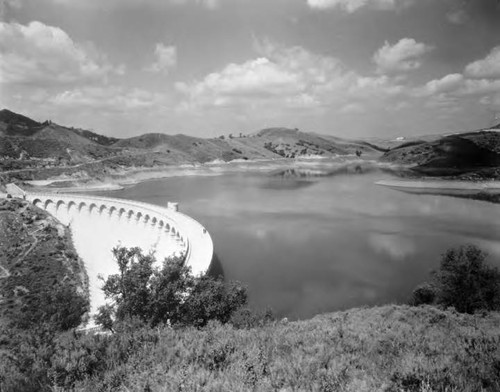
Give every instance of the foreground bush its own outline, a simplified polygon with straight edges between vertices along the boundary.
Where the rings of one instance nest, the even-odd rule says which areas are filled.
[[[188,326],[203,327],[209,320],[216,320],[226,324],[231,318],[232,314],[247,303],[247,291],[239,282],[224,282],[221,278],[217,279],[207,276],[194,277],[181,258],[166,259],[161,269],[152,267],[156,262],[152,255],[144,255],[139,248],[131,248],[117,247],[112,250],[119,267],[119,273],[108,277],[104,283],[103,290],[107,298],[113,300],[112,304],[100,308],[96,321],[106,328],[112,329],[112,320],[114,316],[119,322],[131,318],[137,318],[153,326],[166,323],[176,326]]]
[[[464,313],[473,313],[479,310],[500,310],[500,271],[486,264],[487,254],[475,246],[468,245],[453,249],[449,249],[442,257],[439,269],[433,273],[432,281],[419,286],[413,293],[412,303],[415,305],[435,303],[444,307],[453,307],[458,311]]]

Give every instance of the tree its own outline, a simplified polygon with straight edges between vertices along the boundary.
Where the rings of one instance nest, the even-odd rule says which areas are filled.
[[[153,269],[152,265],[155,260],[151,254],[145,256],[138,247],[128,249],[124,247],[115,247],[112,251],[119,267],[119,274],[111,275],[105,281],[103,288],[105,296],[112,299],[116,305],[116,314],[117,318],[122,319],[126,317],[138,316],[144,320],[148,319],[148,309],[150,302],[150,291],[149,284]]]
[[[108,329],[112,329],[112,315],[119,321],[131,318],[138,318],[153,326],[168,322],[174,325],[190,325],[202,328],[209,320],[217,320],[223,323],[229,322],[232,313],[247,303],[247,290],[237,282],[226,283],[222,280],[207,276],[195,277],[191,274],[190,268],[186,266],[183,259],[179,258],[166,259],[161,269],[152,267],[156,259],[150,254],[144,256],[139,248],[130,248],[118,247],[113,249],[113,254],[119,266],[119,273],[108,277],[105,281],[103,288],[106,297],[113,300],[113,304],[100,308],[96,319],[97,323]]]
[[[191,274],[190,268],[185,265],[183,259],[179,258],[166,259],[161,270],[156,270],[152,277],[151,286],[151,296],[149,321],[154,325],[169,322],[172,324],[176,324],[180,323],[184,304],[187,296],[192,292],[196,284],[196,280]]]
[[[246,289],[237,282],[232,282],[226,283],[220,279],[214,279],[208,276],[204,276],[197,279],[192,291],[181,306],[180,320],[182,324],[202,327],[206,325],[209,320],[217,320],[224,324],[230,321],[232,314],[247,303],[247,296]]]
[[[473,313],[477,310],[496,310],[500,309],[500,274],[498,270],[485,264],[487,254],[474,245],[468,245],[453,249],[449,249],[442,257],[439,270],[434,275],[434,279],[437,289],[437,302],[444,306],[454,306],[457,311],[465,313]]]
[[[412,304],[417,305],[427,303],[434,303],[447,307],[454,307],[458,312],[467,313],[473,313],[478,310],[500,310],[500,273],[497,269],[486,264],[487,254],[474,245],[468,245],[450,249],[442,256],[439,269],[434,272],[431,283],[419,286],[413,293]]]

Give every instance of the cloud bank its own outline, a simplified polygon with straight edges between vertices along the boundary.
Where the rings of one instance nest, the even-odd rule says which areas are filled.
[[[0,22],[0,82],[5,83],[38,84],[59,84],[81,82],[86,82],[102,79],[112,72],[121,72],[121,68],[115,68],[107,61],[105,56],[100,53],[92,46],[75,43],[66,32],[57,27],[49,26],[39,22],[35,21],[26,25]]]

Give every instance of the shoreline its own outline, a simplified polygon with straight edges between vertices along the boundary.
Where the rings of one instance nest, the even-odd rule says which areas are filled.
[[[173,177],[186,176],[217,176],[225,174],[247,172],[245,173],[260,172],[271,173],[276,170],[293,169],[300,169],[319,170],[339,166],[368,164],[381,169],[392,169],[403,172],[407,171],[411,166],[393,164],[349,156],[340,156],[329,159],[321,157],[305,157],[297,159],[284,158],[245,160],[235,160],[227,162],[217,161],[212,161],[204,163],[184,163],[151,168],[142,167],[123,168],[112,173],[99,180],[88,177],[73,178],[67,175],[59,176],[50,179],[23,181],[34,191],[44,191],[58,193],[64,193],[71,192],[78,193],[121,190],[140,183]],[[434,193],[442,192],[471,193],[500,193],[500,181],[471,179],[459,180],[452,178],[422,176],[412,180],[407,178],[379,181],[375,184],[407,192]],[[53,186],[59,184],[62,186]]]
[[[309,157],[302,159],[279,158],[275,159],[239,160],[225,162],[187,163],[151,168],[130,168],[117,171],[101,180],[97,180],[89,178],[72,178],[68,176],[60,177],[44,180],[37,180],[23,181],[34,191],[45,191],[57,193],[74,192],[110,191],[120,190],[143,182],[171,177],[188,176],[217,176],[230,173],[251,172],[260,172],[264,171],[270,173],[276,170],[295,167],[306,168],[313,166],[327,167],[333,165],[343,165],[369,163],[381,167],[387,167],[387,164],[371,160],[361,159],[350,156],[340,156],[332,159],[327,159],[323,157]],[[50,186],[59,183],[66,183],[73,185],[54,187]]]
[[[422,179],[420,180],[384,180],[376,182],[376,185],[387,187],[392,189],[410,193],[442,194],[459,195],[472,195],[480,193],[494,195],[500,194],[500,181],[480,181],[458,180],[438,180]]]

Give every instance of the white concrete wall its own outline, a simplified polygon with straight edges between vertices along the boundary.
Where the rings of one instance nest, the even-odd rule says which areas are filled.
[[[34,204],[50,213],[71,229],[76,250],[84,261],[89,279],[91,314],[94,314],[98,307],[106,303],[101,289],[102,283],[98,276],[104,277],[118,272],[118,267],[112,256],[112,248],[120,244],[127,247],[138,246],[146,252],[153,251],[159,264],[167,257],[184,255],[187,265],[191,267],[193,274],[197,275],[207,272],[213,256],[213,245],[210,235],[202,225],[186,215],[172,209],[129,200],[93,196],[66,194],[42,193],[25,193],[25,198]]]

